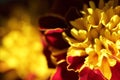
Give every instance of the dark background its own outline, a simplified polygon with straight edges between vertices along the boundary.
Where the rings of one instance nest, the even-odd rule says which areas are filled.
[[[13,9],[19,6],[26,10],[27,11],[28,11],[31,16],[38,17],[46,13],[52,13],[50,12],[54,13],[64,16],[66,12],[67,12],[70,7],[76,7],[78,9],[82,9],[83,4],[86,3],[88,4],[90,0],[0,0],[0,26],[3,20],[4,19],[8,19],[10,17],[10,13],[11,13]],[[99,5],[97,5],[99,1],[99,0],[93,0],[96,4],[97,7]],[[105,0],[106,2],[109,0]]]

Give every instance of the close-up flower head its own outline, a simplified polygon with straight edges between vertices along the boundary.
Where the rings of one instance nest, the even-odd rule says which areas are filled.
[[[120,80],[120,0],[1,0],[0,3],[0,80]]]
[[[67,55],[66,59],[68,64],[67,69],[70,71],[74,71],[79,73],[79,80],[118,80],[120,77],[120,67],[119,69],[120,63],[120,21],[120,6],[115,2],[118,0],[111,0],[106,3],[104,3],[104,0],[100,0],[98,6],[99,7],[96,7],[94,2],[93,1],[89,1],[89,8],[86,4],[85,6],[84,4],[83,11],[79,11],[83,14],[83,16],[72,21],[70,21],[70,23],[73,27],[70,31],[72,37],[67,36],[64,32],[63,35],[64,37],[70,45],[69,49],[68,47]],[[94,77],[90,77],[90,75],[92,76]],[[92,78],[94,79],[91,79]]]

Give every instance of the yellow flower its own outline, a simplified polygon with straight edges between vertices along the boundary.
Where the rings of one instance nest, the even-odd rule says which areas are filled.
[[[85,59],[84,63],[80,69],[78,70],[80,71],[85,67],[89,67],[92,69],[99,69],[106,79],[110,80],[112,76],[112,73],[110,67],[111,67],[115,66],[117,61],[120,61],[120,6],[119,6],[116,4],[117,0],[111,0],[107,3],[103,3],[105,2],[103,0],[99,0],[99,4],[97,9],[93,1],[90,1],[90,8],[88,8],[85,4],[83,10],[84,11],[80,11],[83,13],[83,17],[82,17],[70,22],[74,28],[71,29],[71,33],[74,38],[74,39],[68,36],[64,33],[63,34],[64,38],[67,40],[70,45],[70,47],[68,50],[67,56],[82,56],[87,55],[87,57]]]

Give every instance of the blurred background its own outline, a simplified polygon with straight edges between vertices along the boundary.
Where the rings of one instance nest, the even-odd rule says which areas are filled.
[[[40,33],[38,29],[38,20],[40,17],[41,16],[48,12],[51,7],[53,3],[53,0],[0,0],[0,80],[45,80],[49,79],[51,72],[48,67],[46,58],[43,53],[43,48],[41,38],[42,38]]]
[[[51,7],[51,5],[52,5],[54,0],[0,0],[0,23],[2,23],[3,18],[4,20],[9,18],[11,15],[11,11],[12,13],[14,9],[17,9],[17,7],[20,7],[26,11],[34,18],[40,16],[40,15],[45,13],[48,12]]]

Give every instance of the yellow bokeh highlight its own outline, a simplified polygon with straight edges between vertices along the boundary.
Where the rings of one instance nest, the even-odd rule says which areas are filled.
[[[45,55],[43,53],[42,37],[39,31],[38,32],[38,28],[31,24],[30,20],[30,16],[27,14],[23,12],[19,12],[22,14],[14,16],[13,16],[7,21],[5,26],[3,30],[5,31],[7,30],[6,34],[4,35],[3,36],[1,40],[2,45],[0,47],[0,64],[4,65],[1,67],[0,72],[6,71],[10,69],[12,69],[16,70],[17,74],[23,79],[30,75],[28,74],[33,74],[37,77],[36,78],[35,80],[47,80],[50,75],[51,74],[47,64],[47,61]]]

